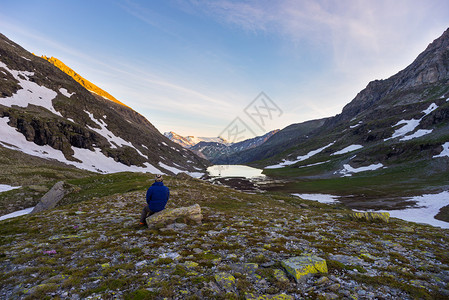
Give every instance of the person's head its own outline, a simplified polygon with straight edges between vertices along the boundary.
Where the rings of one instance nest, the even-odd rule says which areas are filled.
[[[163,180],[162,175],[158,174],[155,176],[155,181],[158,182],[162,182]]]

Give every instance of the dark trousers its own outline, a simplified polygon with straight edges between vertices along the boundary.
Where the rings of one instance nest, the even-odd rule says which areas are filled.
[[[141,215],[140,222],[145,224],[146,222],[146,218],[152,215],[153,214],[155,213],[149,209],[148,205],[145,205],[142,211]]]

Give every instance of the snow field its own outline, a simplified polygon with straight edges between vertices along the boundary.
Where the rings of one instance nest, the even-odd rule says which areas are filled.
[[[9,72],[19,83],[22,88],[10,97],[1,99],[1,104],[10,107],[13,105],[16,105],[22,107],[26,107],[30,104],[43,107],[55,114],[62,117],[62,115],[54,109],[52,102],[53,99],[57,96],[56,92],[48,88],[39,85],[33,82],[29,81],[29,76],[33,76],[34,72],[12,70],[7,67],[3,62],[0,62],[0,66]]]

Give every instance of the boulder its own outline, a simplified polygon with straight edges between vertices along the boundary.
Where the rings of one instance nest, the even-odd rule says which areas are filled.
[[[290,275],[292,275],[297,282],[303,278],[310,274],[321,273],[328,273],[327,267],[326,260],[317,256],[309,254],[308,254],[284,260],[281,263],[282,265]]]
[[[353,212],[349,214],[349,218],[356,220],[361,220],[370,222],[377,221],[389,223],[390,214],[387,212]]]
[[[66,195],[72,192],[79,190],[79,188],[75,186],[66,183],[61,181],[55,184],[41,199],[40,201],[32,211],[32,214],[40,212],[54,208]]]
[[[158,225],[164,225],[172,223],[179,219],[183,219],[186,221],[192,221],[200,225],[203,217],[201,213],[201,207],[197,204],[191,206],[187,207],[183,207],[172,209],[165,209],[150,216],[146,220],[148,227],[152,227]]]

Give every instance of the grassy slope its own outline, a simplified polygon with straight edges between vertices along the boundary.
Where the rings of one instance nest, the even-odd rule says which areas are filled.
[[[83,177],[91,175],[93,173],[68,166],[59,162],[42,159],[24,154],[22,152],[10,150],[6,148],[0,147],[0,183],[15,186],[22,186],[22,188],[13,190],[8,192],[0,193],[0,215],[6,214],[14,211],[30,207],[36,205],[42,196],[58,181]]]
[[[72,204],[33,216],[26,216],[0,222],[0,265],[3,271],[0,275],[0,284],[16,298],[42,298],[68,293],[86,297],[140,299],[180,298],[199,299],[195,293],[201,293],[201,297],[223,299],[243,299],[245,294],[261,292],[265,294],[298,293],[305,297],[304,290],[290,279],[288,283],[276,281],[273,275],[281,259],[312,252],[327,259],[330,273],[351,285],[370,287],[374,291],[385,287],[398,289],[399,295],[424,299],[439,298],[441,286],[436,286],[432,275],[449,268],[448,246],[449,238],[447,230],[395,220],[389,224],[361,223],[346,219],[344,209],[275,194],[256,195],[243,193],[197,180],[166,177],[165,182],[172,194],[168,207],[185,206],[200,203],[205,218],[203,225],[191,225],[179,232],[155,230],[136,230],[135,224],[144,201],[144,190],[153,181],[151,174],[120,173],[69,180],[83,190],[70,196]],[[235,290],[240,296],[227,295],[223,291],[216,294],[209,284],[215,282],[214,275],[218,272],[228,272],[236,278]],[[373,256],[367,258],[365,267],[344,265],[328,258],[332,254],[341,254],[359,257],[360,246]],[[275,265],[257,270],[257,275],[266,280],[266,285],[257,285],[260,279],[235,268],[236,263],[262,263],[272,261]],[[381,276],[364,276],[374,258],[387,262],[388,268],[380,268]],[[161,251],[175,251],[182,255],[178,260],[159,258]],[[318,298],[320,286],[312,281],[308,298]],[[432,260],[426,259],[417,265],[414,260],[424,257],[422,253],[431,253]],[[276,231],[289,238],[277,237]],[[209,249],[198,253],[195,248]],[[301,209],[300,205],[308,204],[309,208]],[[199,265],[189,267],[191,260]],[[349,271],[357,267],[360,273]],[[44,254],[52,250],[55,254]],[[350,292],[357,294],[357,288]],[[339,298],[344,295],[337,291]]]

